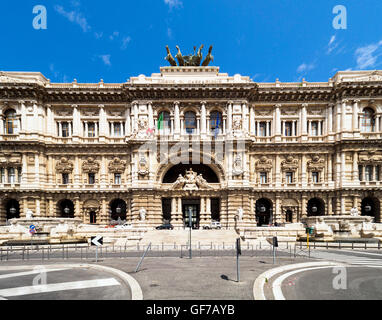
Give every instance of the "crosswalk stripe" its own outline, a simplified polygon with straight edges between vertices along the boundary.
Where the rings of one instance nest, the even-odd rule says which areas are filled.
[[[82,289],[101,287],[110,286],[121,285],[116,279],[112,278],[107,278],[105,279],[100,279],[80,281],[50,284],[30,286],[19,287],[15,288],[4,289],[0,290],[0,296],[7,297],[27,295],[31,294],[44,293],[58,291]]]
[[[23,276],[27,275],[38,274],[44,272],[50,272],[67,270],[69,269],[65,268],[61,268],[59,269],[41,269],[32,271],[24,272],[13,273],[0,275],[0,279],[4,279],[9,278]]]

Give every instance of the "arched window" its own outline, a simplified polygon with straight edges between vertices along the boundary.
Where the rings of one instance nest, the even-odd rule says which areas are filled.
[[[212,111],[210,114],[210,132],[215,135],[222,133],[223,123],[222,113],[218,111]]]
[[[170,134],[171,130],[171,120],[170,113],[166,111],[163,111],[159,113],[158,118],[157,127],[159,131],[160,134]]]
[[[16,111],[12,109],[5,112],[5,134],[17,134],[19,131],[18,121],[16,113]]]
[[[363,111],[362,119],[361,128],[363,132],[374,132],[375,130],[375,119],[374,110],[370,108],[365,108]]]
[[[196,121],[196,115],[194,112],[190,111],[186,112],[184,117],[185,121],[185,127],[186,133],[191,134],[193,134],[196,130],[197,126]]]

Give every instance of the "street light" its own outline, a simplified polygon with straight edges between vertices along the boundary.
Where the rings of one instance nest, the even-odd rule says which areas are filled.
[[[312,207],[312,212],[315,213],[318,211],[318,208],[315,206]]]
[[[67,207],[64,208],[64,213],[67,215],[69,215],[70,211],[71,210]]]
[[[260,212],[263,213],[266,211],[266,207],[263,205],[261,205],[259,209]]]
[[[16,214],[17,210],[16,208],[12,207],[9,209],[9,211],[12,216]]]
[[[189,255],[190,259],[192,259],[192,255],[191,242],[191,238],[192,222],[192,210],[190,206],[188,210],[189,218],[189,226],[190,230],[189,239]]]
[[[365,206],[365,212],[371,212],[371,207],[372,206],[369,205]]]

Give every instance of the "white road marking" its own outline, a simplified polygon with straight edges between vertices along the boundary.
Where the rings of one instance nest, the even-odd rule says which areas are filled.
[[[4,279],[9,278],[23,276],[28,275],[37,274],[41,273],[42,270],[35,270],[36,271],[21,272],[17,273],[13,273],[0,275],[0,279]],[[51,272],[58,271],[69,270],[66,268],[62,268],[58,269],[46,269],[42,271],[46,272]]]
[[[0,290],[0,296],[6,297],[19,296],[33,294],[50,292],[59,291],[71,290],[92,288],[110,286],[121,285],[116,279],[112,278],[107,278],[105,279],[100,279],[80,281],[50,284],[30,286],[21,287],[5,289]]]
[[[295,270],[278,277],[273,283],[272,285],[272,289],[275,300],[286,300],[282,292],[281,285],[284,280],[290,276],[301,272],[312,270],[325,269],[329,268],[333,268],[333,266],[325,266],[321,267],[317,267],[307,268]]]

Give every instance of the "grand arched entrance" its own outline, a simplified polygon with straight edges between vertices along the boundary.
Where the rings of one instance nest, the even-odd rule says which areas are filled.
[[[273,219],[272,218],[272,203],[269,199],[263,198],[262,198],[258,200],[257,199],[255,207],[256,211],[256,218],[257,226],[267,226],[271,224]]]
[[[127,209],[126,203],[124,200],[120,199],[115,199],[111,201],[109,205],[110,207],[110,216],[111,220],[115,221],[122,220],[120,221],[125,221],[126,219],[126,211],[127,213],[126,207]]]
[[[309,200],[307,206],[307,215],[310,216],[321,216],[325,215],[325,204],[323,200],[319,198],[313,198]]]
[[[380,202],[377,198],[371,197],[367,197],[362,200],[361,205],[361,215],[364,216],[369,216],[373,217],[375,222],[379,223],[381,221],[380,212]]]
[[[168,169],[164,174],[162,180],[163,189],[167,190],[162,199],[162,220],[166,222],[169,221],[176,227],[188,227],[191,220],[193,229],[197,229],[213,221],[220,221],[220,210],[221,206],[220,191],[220,180],[215,170],[208,165],[200,164],[177,164]]]
[[[18,201],[14,199],[11,199],[6,202],[5,210],[6,208],[6,218],[7,220],[15,218],[20,218],[20,208],[19,203]]]

